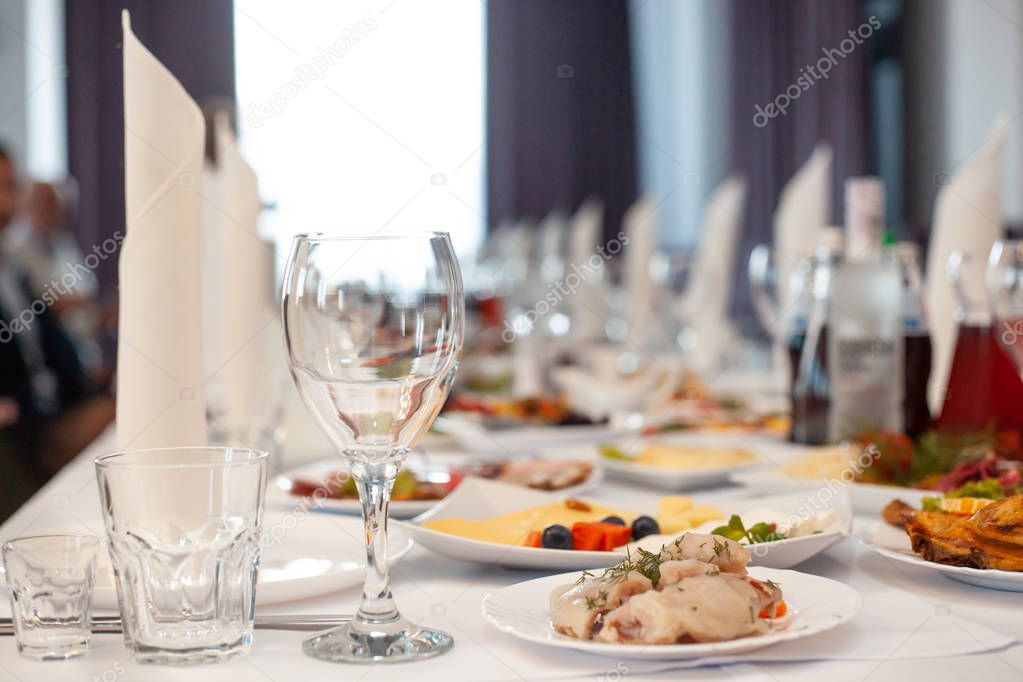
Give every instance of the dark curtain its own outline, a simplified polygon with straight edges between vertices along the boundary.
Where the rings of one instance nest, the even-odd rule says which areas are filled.
[[[65,9],[66,25],[66,52],[68,65],[67,98],[70,172],[78,181],[80,198],[77,237],[86,253],[118,230],[123,233],[125,225],[123,95],[121,9],[130,10],[132,29],[146,46],[162,61],[197,102],[216,96],[235,100],[233,25],[233,7],[230,0],[67,0]],[[104,291],[109,293],[116,283],[117,259],[102,260],[96,274]]]
[[[592,194],[605,201],[605,234],[618,232],[623,214],[636,197],[634,117],[627,0],[491,0],[486,3],[487,94],[486,107],[487,158],[486,162],[488,221],[491,228],[504,219],[540,218],[557,207],[570,212]]]
[[[839,48],[842,41],[870,17],[863,0],[734,0],[732,49],[733,107],[732,136],[734,166],[750,180],[742,243],[738,251],[741,265],[733,302],[736,316],[745,323],[753,322],[745,264],[754,244],[772,242],[772,216],[782,187],[807,158],[818,141],[828,141],[833,149],[832,224],[841,224],[844,178],[869,173],[869,101],[868,74],[871,36],[843,58],[838,57],[826,80],[818,80],[792,102],[785,115],[777,115],[760,128],[754,124],[755,106],[764,107],[798,79],[807,65],[816,65],[826,49]]]

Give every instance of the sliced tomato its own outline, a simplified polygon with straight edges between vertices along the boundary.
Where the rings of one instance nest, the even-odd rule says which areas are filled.
[[[616,524],[600,522],[578,522],[573,525],[572,530],[574,549],[586,551],[610,551],[631,541],[631,527]]]
[[[541,531],[534,530],[529,532],[524,543],[523,544],[528,547],[536,547],[538,548],[542,546],[541,538],[542,534]]]

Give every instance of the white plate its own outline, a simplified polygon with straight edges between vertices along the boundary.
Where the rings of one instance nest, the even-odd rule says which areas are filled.
[[[853,511],[862,514],[875,515],[895,498],[900,498],[911,504],[919,505],[922,498],[929,495],[934,496],[935,492],[895,486],[888,486],[855,482],[847,484],[844,480],[822,478],[817,480],[797,479],[785,472],[780,466],[766,465],[731,474],[730,480],[758,494],[771,494],[813,489],[823,487],[849,490]]]
[[[429,519],[457,518],[470,519],[482,519],[535,506],[551,504],[565,497],[566,493],[540,491],[469,476],[442,502],[426,513],[410,521],[394,521],[391,526],[402,528],[421,545],[444,556],[470,562],[520,568],[555,570],[568,570],[611,566],[619,561],[621,557],[613,552],[579,551],[559,550],[500,544],[467,538],[425,528],[420,524]]]
[[[296,479],[311,481],[323,481],[345,467],[335,458],[306,464],[277,476],[267,494],[270,505],[277,509],[299,506],[307,499],[290,493],[291,482]],[[484,458],[462,453],[433,453],[427,456],[415,455],[417,466],[427,470],[432,467],[444,472],[452,467],[480,461]],[[410,519],[426,512],[443,500],[409,500],[390,502],[388,516],[392,519]],[[317,509],[344,514],[361,515],[362,511],[361,503],[357,500],[345,500],[322,498],[311,505]],[[590,474],[583,482],[554,492],[564,495],[580,494],[595,487],[603,478],[602,468],[595,463]]]
[[[935,571],[949,578],[968,584],[986,588],[1006,591],[1023,592],[1023,572],[1010,571],[952,566],[928,561],[912,551],[910,540],[906,531],[882,521],[878,521],[857,532],[857,536],[869,548],[881,555],[898,562]]]
[[[629,430],[603,425],[532,426],[527,425],[504,428],[490,428],[471,416],[457,413],[448,413],[437,418],[432,427],[436,431],[452,436],[467,450],[481,454],[494,455],[531,454],[541,448],[562,444],[581,443],[593,443],[628,435]]]
[[[848,492],[844,490],[833,491],[823,488],[814,491],[740,500],[732,500],[714,504],[724,512],[725,520],[733,514],[739,514],[747,527],[760,521],[755,515],[747,516],[745,512],[759,510],[773,510],[805,520],[825,511],[834,510],[838,517],[837,529],[825,532],[746,546],[751,554],[750,566],[759,566],[778,569],[787,569],[802,563],[842,541],[853,532],[853,513]]]
[[[392,525],[406,530],[420,545],[446,557],[470,562],[518,568],[550,570],[567,570],[608,567],[621,561],[623,549],[614,552],[563,550],[508,545],[477,540],[425,528],[420,524],[429,519],[459,518],[466,519],[483,519],[536,506],[551,504],[564,498],[566,494],[537,491],[481,479],[468,478],[442,502],[428,512],[408,522],[396,521]],[[829,508],[838,509],[842,527],[839,531],[761,544],[751,547],[752,564],[785,569],[806,560],[845,538],[852,530],[852,517],[847,498],[841,495],[825,496],[788,495],[750,500],[728,500],[715,504],[727,516],[754,508],[776,508],[784,513],[812,515]],[[653,514],[654,510],[631,509],[637,513]]]
[[[730,433],[687,432],[661,434],[656,436],[607,438],[596,444],[545,449],[542,455],[563,458],[597,458],[607,476],[658,489],[676,491],[710,487],[726,483],[733,474],[759,466],[765,457],[765,450],[778,446],[770,440],[755,436],[738,435]],[[672,469],[657,467],[601,456],[599,452],[599,445],[612,445],[631,453],[655,444],[705,449],[743,449],[757,456],[757,461],[704,469]]]
[[[822,577],[791,571],[754,567],[749,573],[759,580],[772,580],[780,584],[786,601],[794,616],[786,627],[761,636],[749,637],[722,642],[662,645],[630,645],[593,642],[575,639],[556,633],[550,625],[548,602],[549,596],[555,588],[576,581],[580,574],[574,573],[551,576],[521,583],[487,594],[483,599],[482,610],[485,619],[501,631],[530,642],[618,658],[661,660],[683,660],[748,652],[778,643],[810,636],[833,628],[851,619],[861,607],[862,599],[856,591],[841,583]]]
[[[346,500],[327,498],[316,499],[290,494],[292,481],[296,479],[321,482],[344,468],[344,464],[335,459],[318,461],[306,464],[276,476],[267,490],[267,501],[268,507],[279,510],[293,508],[301,508],[308,502],[310,508],[347,515],[361,515],[362,509],[360,501],[356,499]],[[423,513],[437,504],[440,500],[409,500],[391,502],[389,506],[389,517],[393,519],[408,519]]]
[[[363,542],[364,532],[361,520],[320,514],[284,514],[268,512],[264,515],[261,559],[256,598],[257,606],[289,602],[329,594],[361,584],[365,573],[366,554]],[[102,537],[104,546],[98,551],[96,581],[92,602],[93,609],[117,610],[118,606],[113,573],[105,541]],[[396,562],[411,549],[413,542],[406,532],[396,528],[388,533],[389,561]],[[40,531],[44,533],[74,532],[80,533],[81,529],[56,528]]]

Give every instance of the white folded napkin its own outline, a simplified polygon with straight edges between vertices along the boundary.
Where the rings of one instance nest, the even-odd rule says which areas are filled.
[[[657,246],[657,207],[651,196],[645,195],[638,198],[626,212],[623,219],[625,236],[628,240],[624,250],[623,281],[627,304],[625,312],[629,341],[646,350],[655,336],[654,285],[649,264]]]
[[[591,196],[578,208],[572,219],[569,252],[569,261],[566,267],[565,284],[575,292],[570,304],[571,314],[571,334],[574,342],[583,343],[596,340],[601,337],[606,320],[605,301],[606,297],[603,286],[603,269],[604,261],[597,249],[601,239],[604,213],[603,201]]]
[[[276,379],[281,373],[278,366],[285,362],[281,346],[279,325],[271,324],[279,315],[271,289],[273,273],[272,247],[260,237],[257,226],[261,205],[256,175],[240,153],[225,112],[214,119],[217,163],[206,168],[203,189],[203,226],[206,249],[204,261],[204,285],[206,309],[204,344],[206,355],[205,371],[211,413],[217,427],[228,430],[234,444],[249,440],[269,416],[265,412],[279,394]]]
[[[780,194],[773,220],[774,248],[781,256],[776,262],[777,280],[779,284],[778,300],[784,310],[792,302],[785,299],[789,293],[788,285],[794,267],[801,255],[818,243],[819,231],[831,222],[831,202],[832,150],[829,144],[821,143],[816,146],[808,159],[785,185]]]
[[[556,281],[562,277],[565,259],[564,238],[568,223],[567,216],[559,209],[553,209],[540,223],[537,237],[535,258],[537,270],[541,282],[547,283]]]
[[[200,240],[200,190],[205,126],[199,108],[169,71],[141,43],[131,31],[128,11],[122,12],[124,61],[126,233],[119,260],[119,328],[117,386],[117,445],[119,449],[206,444],[206,434],[201,323]]]
[[[570,366],[552,369],[552,381],[565,396],[571,409],[595,421],[599,421],[619,413],[643,413],[661,408],[668,403],[678,384],[678,380],[669,370],[657,365],[651,365],[632,376],[610,379],[597,376],[593,370]]]
[[[697,343],[688,361],[696,371],[711,369],[727,349],[727,340],[735,338],[728,313],[735,273],[735,257],[745,206],[747,183],[743,176],[733,175],[723,181],[708,198],[704,212],[703,230],[686,289],[680,301],[681,317],[696,334]]]
[[[947,275],[947,263],[952,251],[963,251],[965,258],[959,274],[961,285],[969,301],[977,305],[986,305],[985,269],[991,246],[1004,235],[1001,195],[1006,124],[1003,116],[999,116],[992,133],[983,147],[955,172],[948,183],[941,187],[937,195],[926,270],[924,301],[932,339],[933,357],[928,396],[932,414],[937,417],[943,404],[953,356],[957,329],[955,296]]]

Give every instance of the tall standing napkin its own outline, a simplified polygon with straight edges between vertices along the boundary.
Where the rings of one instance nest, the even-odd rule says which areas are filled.
[[[206,247],[204,273],[206,308],[204,344],[210,408],[217,426],[226,429],[234,440],[250,441],[267,418],[268,405],[281,393],[273,380],[278,373],[272,370],[285,361],[281,351],[279,326],[271,323],[278,315],[271,298],[272,260],[266,256],[271,247],[258,234],[258,219],[262,208],[256,175],[240,153],[225,111],[214,117],[215,163],[208,166],[204,175],[203,196],[203,228]]]
[[[128,11],[123,12],[126,234],[119,258],[120,295],[117,388],[117,443],[118,449],[206,444],[201,328],[200,235],[200,191],[204,126],[200,110],[171,73],[146,49],[131,31]]]
[[[735,252],[741,228],[741,217],[744,213],[747,182],[742,176],[734,175],[727,178],[717,186],[708,199],[704,211],[703,230],[689,282],[680,302],[682,317],[696,333],[697,344],[691,360],[696,371],[712,369],[728,348],[728,341],[735,338],[728,314],[733,282],[735,278]]]
[[[657,228],[657,207],[650,196],[642,196],[627,210],[623,219],[625,235],[629,242],[625,245],[623,279],[627,303],[626,318],[629,340],[645,350],[653,340],[655,319],[653,298],[655,289],[649,267],[656,248]]]
[[[576,290],[572,305],[571,335],[575,341],[582,343],[594,341],[601,338],[606,317],[604,300],[606,296],[602,290],[603,260],[597,249],[601,236],[604,212],[603,201],[591,196],[580,206],[573,217],[569,253],[569,262],[566,268],[565,283]]]
[[[830,216],[831,210],[830,201],[832,166],[832,150],[829,145],[822,143],[817,145],[808,159],[782,189],[773,219],[774,245],[780,257],[776,259],[776,266],[779,300],[784,310],[791,302],[783,298],[788,292],[790,279],[795,265],[802,255],[817,244],[820,230],[831,223]]]
[[[986,307],[985,270],[988,255],[993,244],[1004,235],[1001,200],[1005,138],[1005,119],[1000,116],[995,125],[995,131],[981,149],[953,175],[937,194],[926,272],[925,307],[932,337],[933,361],[928,397],[932,413],[937,418],[942,407],[952,362],[957,331],[955,296],[947,275],[948,257],[955,251],[963,251],[965,258],[959,275],[961,288],[971,304]]]

